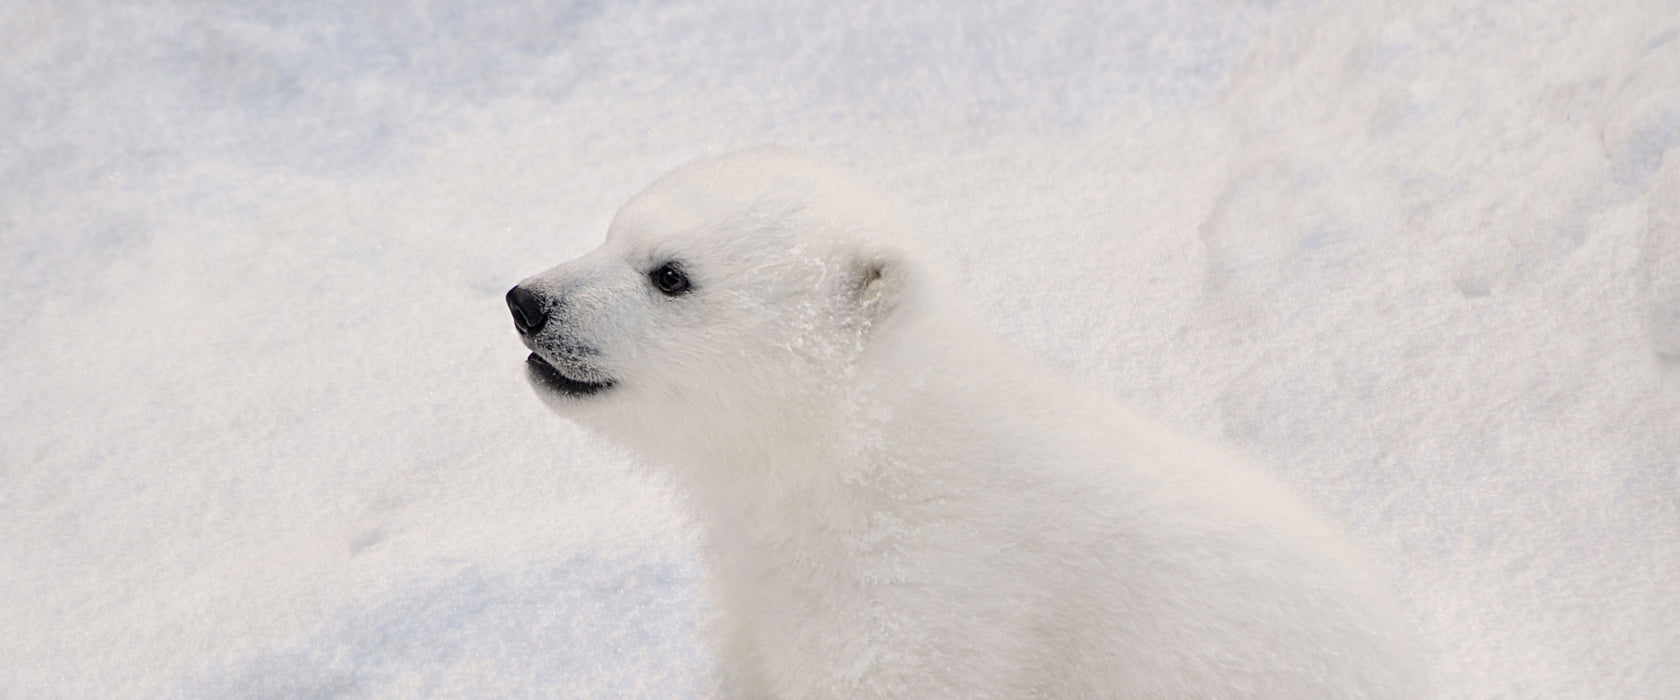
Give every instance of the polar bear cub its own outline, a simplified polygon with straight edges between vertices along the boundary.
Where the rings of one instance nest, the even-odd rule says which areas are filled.
[[[980,331],[928,260],[905,245],[906,229],[878,200],[833,173],[780,149],[766,148],[700,161],[666,174],[620,210],[598,250],[520,282],[507,296],[535,390],[556,412],[668,466],[704,536],[704,586],[715,618],[706,630],[718,668],[717,694],[751,698],[1413,698],[1425,694],[1421,661],[1404,617],[1336,532],[1264,473],[1217,450],[1186,441],[1084,388],[1054,376]]]

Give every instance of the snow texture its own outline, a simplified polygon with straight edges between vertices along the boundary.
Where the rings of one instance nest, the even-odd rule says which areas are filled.
[[[479,2],[472,4],[10,2],[0,4],[0,628],[0,697],[692,697],[709,662],[694,638],[695,541],[665,484],[546,411],[522,380],[523,355],[500,297],[518,279],[595,247],[614,209],[660,173],[697,156],[770,141],[826,154],[900,199],[999,333],[1180,427],[1256,454],[1348,528],[1390,571],[1436,651],[1436,678],[1444,697],[1680,697],[1680,151],[1680,6],[1667,2],[1086,2],[1047,9],[1038,3]]]

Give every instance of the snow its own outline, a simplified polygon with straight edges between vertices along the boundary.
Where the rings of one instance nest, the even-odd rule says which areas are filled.
[[[518,279],[594,247],[616,207],[661,172],[699,155],[772,141],[826,154],[901,199],[999,333],[1180,427],[1256,454],[1347,527],[1389,571],[1433,644],[1444,697],[1680,697],[1680,168],[1680,7],[1671,2],[1091,2],[1050,9],[1034,4],[519,2],[452,4],[21,2],[0,3],[0,459],[0,697],[456,696],[689,697],[708,663],[695,638],[695,540],[659,478],[544,410],[521,379],[523,355],[500,297]]]

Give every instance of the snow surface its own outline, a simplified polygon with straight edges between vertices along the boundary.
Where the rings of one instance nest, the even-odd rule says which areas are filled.
[[[827,154],[902,199],[1000,333],[1186,429],[1254,452],[1347,526],[1388,567],[1438,652],[1436,668],[1445,697],[1680,697],[1680,87],[1680,6],[1673,2],[1085,2],[1047,10],[1037,3],[523,2],[360,4],[320,1],[129,3],[0,1],[0,631],[0,697],[691,697],[708,660],[694,638],[695,542],[662,482],[542,408],[521,379],[523,355],[500,297],[516,280],[594,247],[615,208],[659,173],[699,155],[773,141]]]

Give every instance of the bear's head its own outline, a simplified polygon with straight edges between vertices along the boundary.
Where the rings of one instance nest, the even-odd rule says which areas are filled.
[[[617,212],[603,245],[584,256],[522,281],[506,295],[520,337],[529,349],[528,378],[539,395],[561,415],[632,444],[690,455],[696,448],[726,452],[766,443],[762,430],[778,433],[772,442],[784,442],[828,420],[855,387],[857,363],[907,303],[911,277],[897,239],[903,228],[877,199],[834,174],[780,148],[762,148],[692,163],[662,177]]]

